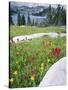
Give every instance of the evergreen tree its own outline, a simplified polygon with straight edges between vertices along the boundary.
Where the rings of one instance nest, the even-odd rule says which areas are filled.
[[[34,18],[33,20],[33,26],[34,24]]]
[[[37,27],[38,23],[38,19],[36,18],[35,24]]]
[[[55,19],[55,24],[58,25],[60,24],[61,14],[61,8],[59,4],[56,10]]]
[[[25,25],[26,24],[25,20],[25,16],[23,14],[21,20],[21,25]]]
[[[62,6],[61,11],[61,19],[62,25],[66,25],[66,11]]]
[[[49,26],[51,23],[52,25],[52,10],[51,5],[49,5],[48,10],[47,18]]]
[[[18,13],[18,17],[17,20],[18,18],[17,23],[20,27],[21,23],[21,17],[19,11]]]
[[[31,25],[31,22],[29,14],[28,15],[28,25]]]

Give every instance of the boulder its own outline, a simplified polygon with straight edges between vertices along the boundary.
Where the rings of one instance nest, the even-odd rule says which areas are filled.
[[[62,85],[66,85],[66,57],[64,57],[62,58],[54,64],[52,65],[43,78],[39,85],[39,87],[51,86]]]

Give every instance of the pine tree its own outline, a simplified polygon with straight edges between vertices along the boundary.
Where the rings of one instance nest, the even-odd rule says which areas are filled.
[[[19,11],[18,14],[18,18],[16,19],[18,19],[17,23],[20,27],[21,23],[21,17]]]
[[[31,22],[29,14],[28,15],[28,25],[31,25]]]
[[[52,24],[52,10],[51,5],[49,5],[48,9],[47,20],[48,18],[48,23],[49,25]]]
[[[61,21],[62,25],[66,25],[66,11],[62,6],[61,11]]]
[[[26,24],[25,20],[25,16],[23,14],[21,20],[21,25],[25,25]]]
[[[60,24],[61,14],[61,8],[59,4],[56,10],[55,19],[55,24],[58,25]]]
[[[34,24],[34,18],[33,20],[33,26]]]
[[[36,27],[38,24],[38,19],[36,18],[35,23]]]

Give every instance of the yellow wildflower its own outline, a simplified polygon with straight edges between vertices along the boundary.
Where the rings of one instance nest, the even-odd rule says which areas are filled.
[[[42,62],[41,67],[44,67],[44,63],[43,64]]]
[[[50,61],[50,59],[48,59],[48,64]]]
[[[19,73],[16,71],[12,74],[17,75]]]
[[[35,80],[35,76],[33,74],[31,77],[32,82],[33,81]]]
[[[16,64],[20,63],[18,62],[17,60]]]
[[[12,83],[13,83],[14,79],[12,77],[9,81]]]
[[[19,52],[15,53],[18,55],[19,55]]]
[[[44,67],[41,67],[42,72],[44,69]]]
[[[51,46],[53,46],[53,43],[51,41]]]
[[[44,63],[42,63],[40,68],[43,72],[44,68]]]

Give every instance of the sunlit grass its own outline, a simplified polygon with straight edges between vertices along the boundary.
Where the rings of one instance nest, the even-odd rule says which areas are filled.
[[[59,26],[53,26],[47,27],[43,27],[29,26],[10,26],[10,37],[16,36],[19,35],[17,36],[22,35],[28,34],[27,35],[29,34],[40,33],[53,32],[66,32],[64,29],[66,28],[62,28]]]

